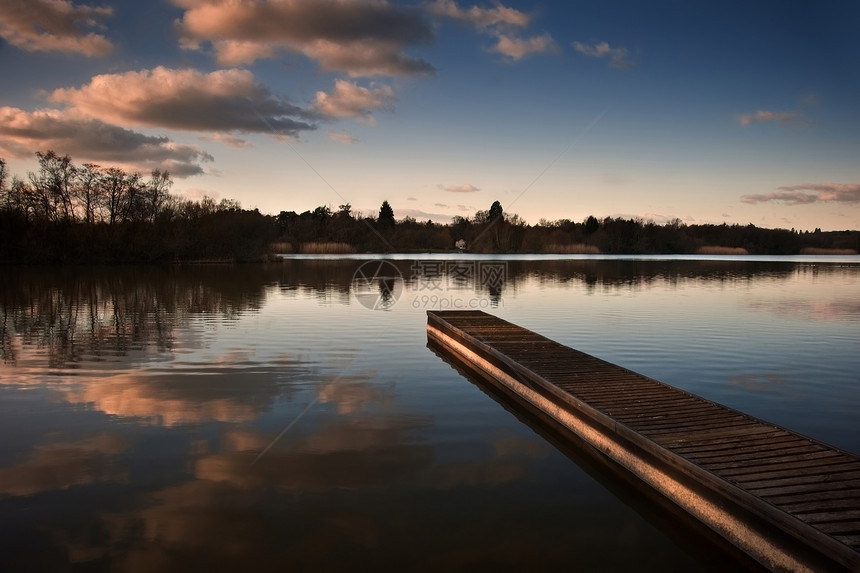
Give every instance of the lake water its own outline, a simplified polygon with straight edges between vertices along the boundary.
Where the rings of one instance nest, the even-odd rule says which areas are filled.
[[[602,468],[584,449],[567,445],[496,400],[426,347],[426,309],[482,308],[573,347],[860,455],[860,257],[760,258],[591,258],[413,256],[291,259],[273,266],[0,269],[0,570],[175,571],[362,570],[698,570],[736,566],[735,557],[683,518]]]

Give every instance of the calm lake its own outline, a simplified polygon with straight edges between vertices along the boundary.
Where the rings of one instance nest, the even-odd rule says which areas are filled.
[[[588,570],[708,570],[735,566],[736,557],[683,518],[605,470],[583,449],[567,446],[491,396],[426,347],[426,310],[483,309],[575,348],[860,455],[860,257],[730,258],[400,256],[387,258],[291,258],[278,265],[84,268],[0,268],[0,571],[89,571]]]

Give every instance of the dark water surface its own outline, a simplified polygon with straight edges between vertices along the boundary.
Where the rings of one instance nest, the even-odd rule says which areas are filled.
[[[732,567],[736,558],[682,518],[606,471],[584,449],[555,442],[555,437],[525,423],[426,347],[426,309],[478,307],[584,351],[860,455],[860,258],[778,259],[522,259],[401,257],[380,276],[362,260],[298,259],[267,267],[0,268],[0,571],[379,570],[693,570]]]

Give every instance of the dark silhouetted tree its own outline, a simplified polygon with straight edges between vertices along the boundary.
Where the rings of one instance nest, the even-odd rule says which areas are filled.
[[[377,222],[380,226],[385,227],[393,227],[395,223],[394,212],[387,200],[384,200],[380,208]]]
[[[60,221],[70,221],[74,219],[74,213],[72,193],[76,169],[68,155],[61,156],[50,150],[46,152],[36,152],[39,165],[39,172],[29,174],[30,183],[35,195],[38,208],[38,214],[45,220],[53,222]]]
[[[173,183],[167,170],[162,171],[158,169],[151,171],[151,177],[146,186],[145,192],[144,211],[145,217],[150,221],[154,221],[167,203],[170,197],[169,190]]]
[[[78,170],[77,177],[76,196],[83,212],[82,217],[85,224],[91,226],[96,223],[102,202],[102,198],[101,193],[103,188],[100,182],[102,176],[101,171],[99,166],[92,163],[86,163]]]
[[[503,216],[503,210],[501,205],[499,201],[494,201],[491,206],[488,212],[487,220],[492,221]]]
[[[321,222],[327,222],[331,218],[332,214],[331,209],[326,205],[316,207],[312,213],[312,216],[316,219]]]
[[[6,185],[8,177],[8,172],[6,162],[3,158],[0,158],[0,194],[4,194],[6,190]]]

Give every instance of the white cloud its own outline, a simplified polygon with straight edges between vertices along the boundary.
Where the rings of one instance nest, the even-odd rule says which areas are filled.
[[[657,213],[645,212],[637,215],[634,219],[641,220],[647,222],[652,222],[658,225],[665,225],[678,218]]]
[[[785,122],[800,118],[804,114],[800,110],[785,112],[779,112],[763,110],[759,110],[753,113],[743,114],[738,117],[738,121],[741,126],[745,127],[755,123],[775,121],[773,122]]]
[[[595,43],[591,45],[576,41],[572,45],[577,52],[586,56],[596,58],[608,58],[612,67],[619,68],[627,68],[632,67],[633,63],[630,59],[627,48],[610,47],[610,44],[604,41]]]
[[[104,6],[93,6],[85,4],[76,4],[68,0],[4,0],[0,5],[0,36],[10,44],[26,51],[52,51],[81,54],[87,56],[103,56],[113,51],[113,46],[109,40],[102,35],[93,32],[85,33],[82,29],[101,27],[99,20],[112,16],[114,9]]]
[[[401,209],[397,213],[398,217],[411,217],[419,221],[431,220],[437,223],[450,223],[452,219],[452,216],[447,214],[441,213],[428,212],[420,209]]]
[[[345,80],[336,80],[334,89],[331,93],[317,92],[313,107],[314,111],[322,117],[339,119],[346,118],[357,118],[372,122],[371,112],[376,110],[390,109],[391,102],[395,99],[393,91],[389,86],[383,85],[367,88]]]
[[[78,88],[57,89],[51,95],[51,101],[67,104],[79,111],[101,120],[125,125],[150,126],[192,131],[271,133],[290,136],[315,127],[301,119],[305,112],[283,98],[275,97],[262,85],[255,83],[253,74],[247,70],[232,69],[220,70],[206,74],[192,69],[172,69],[160,66],[155,69],[94,76],[88,84]]]
[[[479,188],[471,184],[466,184],[445,186],[439,185],[442,189],[449,192],[460,193],[469,193],[476,192],[480,190]]]
[[[860,203],[860,184],[834,183],[813,184],[809,183],[797,185],[779,187],[779,191],[763,194],[754,194],[742,196],[741,200],[746,203],[751,204],[774,201],[783,202],[789,205],[800,205],[821,202]]]
[[[198,146],[177,144],[165,137],[150,136],[91,118],[73,111],[49,110],[40,110],[29,112],[13,107],[0,107],[0,156],[23,158],[32,157],[35,151],[52,149],[62,154],[74,154],[74,160],[125,166],[145,172],[156,168],[169,171],[174,177],[185,177],[202,173],[201,163],[212,161],[213,157]]]

